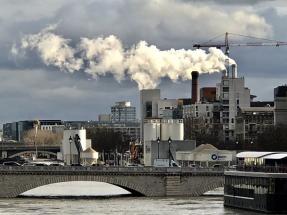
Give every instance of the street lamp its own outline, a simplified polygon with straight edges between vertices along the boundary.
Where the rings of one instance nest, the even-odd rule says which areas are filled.
[[[80,165],[80,149],[81,147],[80,138],[78,134],[76,134],[74,138],[75,145],[77,149],[78,153],[78,165]]]
[[[158,136],[157,140],[158,148],[158,152],[157,150],[158,154],[158,160],[159,158],[159,150],[160,138]]]
[[[169,147],[169,168],[171,165],[171,157],[170,146],[172,141],[170,137],[169,137],[168,141]]]
[[[69,161],[70,159],[70,166],[72,164],[71,153],[71,148],[72,140],[73,140],[71,136],[69,138],[70,150],[70,154],[69,159],[70,157]]]

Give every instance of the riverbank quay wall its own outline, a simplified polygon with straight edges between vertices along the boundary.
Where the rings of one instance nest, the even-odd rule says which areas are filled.
[[[0,198],[11,198],[16,197],[29,190],[45,185],[56,183],[74,181],[93,181],[109,183],[123,188],[129,191],[134,195],[141,195],[149,197],[186,196],[198,196],[210,190],[223,186],[224,182],[224,175],[223,170],[205,169],[180,168],[174,167],[163,168],[147,167],[99,167],[53,166],[0,166]]]
[[[224,205],[230,207],[234,207],[238,208],[258,211],[268,213],[287,213],[287,173],[277,172],[262,172],[240,171],[227,171],[223,174],[225,175],[224,194]]]

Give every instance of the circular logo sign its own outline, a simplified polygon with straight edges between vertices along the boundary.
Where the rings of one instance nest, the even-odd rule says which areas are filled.
[[[217,160],[218,158],[219,157],[215,154],[212,154],[211,156],[212,160]]]

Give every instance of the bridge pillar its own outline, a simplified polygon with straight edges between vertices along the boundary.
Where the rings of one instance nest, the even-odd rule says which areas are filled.
[[[180,187],[181,189],[181,177],[179,176],[166,176],[166,196],[180,196],[181,192]]]

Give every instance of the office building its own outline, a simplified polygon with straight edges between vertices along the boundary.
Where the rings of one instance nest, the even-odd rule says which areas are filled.
[[[221,83],[217,84],[217,100],[221,101],[222,106],[221,115],[221,122],[223,125],[223,137],[225,142],[231,141],[235,141],[235,134],[236,118],[239,108],[250,107],[250,90],[245,87],[245,83],[244,78],[237,78],[237,65],[231,65],[227,70],[223,72]]]
[[[264,132],[266,130],[274,126],[274,108],[272,107],[246,107],[244,108],[240,108],[238,115],[236,118],[236,141],[243,143],[243,142],[252,144],[253,143],[257,140],[258,136]]]
[[[28,120],[24,121],[21,121],[3,124],[3,138],[6,140],[12,140],[20,142],[22,143],[25,132],[26,132],[35,128],[35,125],[36,121],[34,120]],[[38,120],[39,125],[38,129],[42,130],[51,131],[51,132],[56,128],[54,127],[59,127],[63,128],[63,124],[61,120]]]
[[[286,85],[284,86],[280,86],[274,89],[274,101],[275,105],[274,112],[274,124],[277,125],[287,125],[287,87]]]
[[[111,107],[111,121],[114,122],[132,122],[136,121],[136,108],[131,106],[131,102],[127,101],[119,101],[121,102],[116,102],[116,104],[115,105]]]
[[[112,121],[111,118],[111,114],[99,114],[98,117],[98,121],[101,122],[111,122]]]

